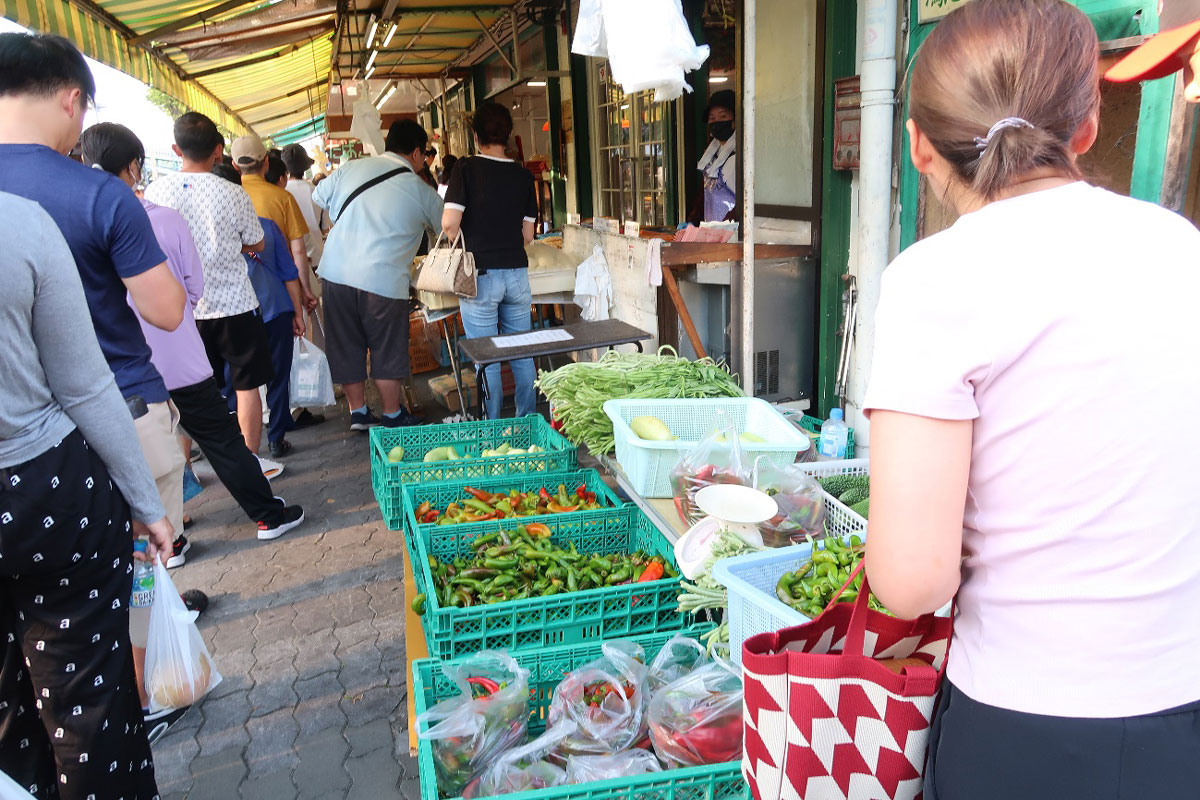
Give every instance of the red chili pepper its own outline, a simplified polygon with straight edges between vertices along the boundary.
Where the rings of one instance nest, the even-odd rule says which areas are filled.
[[[548,492],[544,486],[538,492],[540,499],[548,503],[552,500],[551,496]]]
[[[495,681],[484,677],[468,677],[466,683],[478,686],[486,692],[485,696],[489,696],[499,691],[500,687]]]
[[[586,500],[588,492],[587,492],[585,484],[581,484],[576,490],[576,495],[580,498]]]
[[[664,566],[657,562],[651,562],[645,568],[637,582],[649,582],[661,579],[664,573]]]
[[[489,504],[493,498],[492,494],[470,487],[465,487],[466,492],[476,499]]]
[[[437,521],[440,515],[436,509],[432,509],[425,514],[421,519],[422,523],[432,523]]]

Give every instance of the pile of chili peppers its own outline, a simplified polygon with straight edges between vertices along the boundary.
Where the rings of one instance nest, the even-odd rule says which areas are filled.
[[[506,493],[493,493],[469,487],[464,488],[468,496],[457,502],[450,503],[444,511],[433,507],[429,502],[423,502],[416,510],[415,515],[418,523],[424,524],[435,523],[443,525],[478,522],[491,520],[603,509],[607,504],[600,502],[596,493],[588,490],[584,483],[571,492],[561,483],[556,492],[551,492],[544,487],[536,492],[521,492],[513,489]]]
[[[859,536],[855,535],[845,542],[835,536],[828,537],[821,542],[813,544],[810,559],[793,572],[784,573],[777,582],[776,592],[777,598],[792,608],[811,618],[817,617],[833,603],[834,596],[847,582],[865,555],[865,546]],[[836,602],[854,602],[860,593],[864,577],[861,572],[838,598]],[[869,605],[872,610],[889,613],[872,594],[869,599]]]
[[[478,537],[471,543],[472,557],[462,557],[446,563],[430,555],[428,562],[441,607],[464,607],[559,594],[569,592],[677,577],[678,573],[659,555],[652,556],[640,551],[630,554],[587,554],[579,552],[573,542],[564,547],[552,541],[549,527],[541,523],[530,523],[509,531],[500,531]]]

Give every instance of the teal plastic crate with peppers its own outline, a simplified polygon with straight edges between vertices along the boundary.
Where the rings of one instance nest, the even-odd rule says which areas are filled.
[[[719,764],[671,769],[645,774],[501,795],[508,800],[750,800],[749,788],[741,774],[741,763],[737,760]],[[602,640],[598,638],[586,643],[512,654],[519,665],[530,671],[528,735],[532,739],[545,731],[547,714],[556,688],[567,673],[589,663],[601,655]],[[441,661],[430,658],[413,662],[413,686],[415,706],[418,716],[441,701],[457,696],[461,690],[443,673]],[[418,750],[421,800],[440,800],[433,746],[429,740],[420,740]],[[647,662],[651,661],[676,632],[630,637],[644,648]],[[709,626],[690,627],[685,634],[697,639]]]
[[[574,469],[577,465],[577,449],[538,414],[515,419],[502,419],[400,428],[375,427],[370,433],[372,487],[386,524],[392,530],[402,530],[403,521],[403,485],[408,484],[477,480],[516,474],[548,473]],[[455,458],[451,459],[446,448],[454,448]],[[431,452],[439,460],[425,461]],[[394,461],[388,455],[393,453],[400,458]]]
[[[490,648],[516,651],[616,637],[683,629],[686,619],[678,611],[679,579],[672,544],[636,506],[624,505],[598,511],[555,514],[532,518],[511,518],[461,525],[420,525],[411,538],[417,549],[413,565],[418,591],[424,595],[422,624],[430,654],[446,660]]]

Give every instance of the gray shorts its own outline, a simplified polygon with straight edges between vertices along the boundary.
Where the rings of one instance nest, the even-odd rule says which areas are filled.
[[[369,350],[371,360],[371,377],[378,379],[405,380],[410,375],[409,346],[409,299],[393,299],[322,279],[322,296],[326,337],[325,350],[334,384],[361,383],[367,378],[366,363]]]

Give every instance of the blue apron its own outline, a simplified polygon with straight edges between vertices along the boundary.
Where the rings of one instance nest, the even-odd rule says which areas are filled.
[[[704,198],[704,221],[715,222],[723,221],[730,212],[737,206],[737,196],[735,190],[726,183],[724,177],[724,164],[721,165],[715,178],[702,171]],[[733,153],[728,158],[734,158]]]

